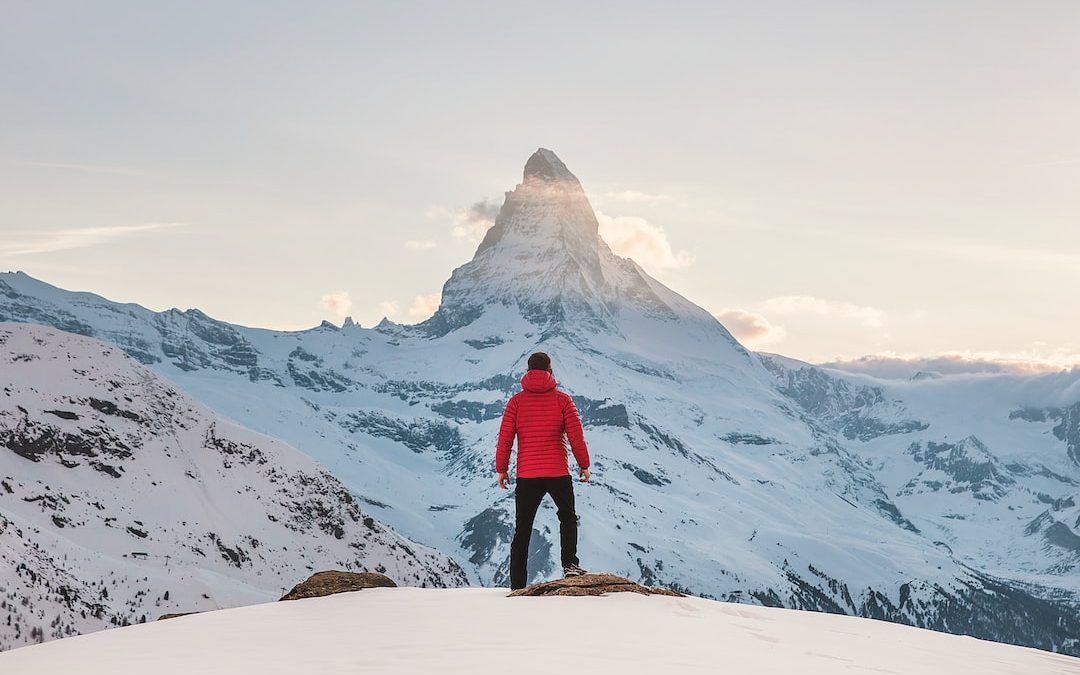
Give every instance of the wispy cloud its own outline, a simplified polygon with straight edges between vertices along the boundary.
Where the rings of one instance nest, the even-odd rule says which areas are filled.
[[[842,301],[829,300],[803,295],[790,295],[770,298],[761,304],[761,308],[768,313],[783,315],[814,315],[824,317],[856,320],[868,327],[879,328],[883,326],[887,316],[887,311],[876,307],[859,305]]]
[[[953,257],[992,264],[1007,264],[1040,267],[1051,266],[1065,268],[1071,271],[1080,272],[1080,252],[1065,250],[1000,245],[969,242],[935,240],[916,243],[916,248],[926,249]]]
[[[441,299],[440,293],[416,295],[407,309],[403,313],[410,319],[418,321],[426,319],[433,315],[440,305]],[[401,304],[395,300],[388,300],[380,303],[379,308],[383,315],[389,318],[399,317],[403,314]]]
[[[909,378],[918,372],[933,372],[942,374],[1005,373],[1032,374],[1055,372],[1080,367],[1080,351],[1067,347],[1050,349],[1044,343],[1036,343],[1028,350],[1010,352],[989,350],[984,351],[955,350],[931,355],[903,354],[892,352],[883,352],[856,357],[838,357],[821,365],[888,379]]]
[[[610,216],[600,211],[596,211],[600,235],[615,254],[632,259],[652,274],[661,273],[668,270],[683,268],[693,264],[695,258],[683,249],[675,252],[663,228],[651,224],[643,218],[631,216]]]
[[[488,230],[492,227],[500,209],[499,203],[485,199],[463,208],[451,208],[439,206],[430,207],[426,212],[427,217],[435,219],[448,220],[452,225],[451,234],[456,238],[464,239],[477,243],[481,241]]]
[[[1080,158],[1062,158],[1064,159],[1051,160],[1021,164],[1020,168],[1034,168],[1073,165],[1080,164]]]
[[[320,300],[320,307],[332,313],[339,319],[344,319],[350,311],[353,305],[351,297],[347,291],[341,290],[323,295]]]
[[[624,190],[622,191],[613,191],[605,192],[600,195],[602,199],[630,203],[656,203],[669,202],[673,201],[673,197],[665,194],[654,194],[633,190]]]
[[[418,240],[412,239],[404,242],[405,247],[411,250],[422,250],[431,249],[436,247],[436,242],[432,240]]]
[[[399,304],[393,300],[387,300],[379,303],[379,311],[387,318],[395,316],[399,313]]]
[[[786,335],[785,327],[772,324],[766,317],[758,313],[746,310],[734,308],[735,309],[723,309],[714,316],[743,344],[752,349],[757,349],[769,345],[773,345],[783,340]]]
[[[15,233],[0,239],[0,256],[16,256],[49,253],[65,250],[84,248],[103,244],[116,239],[143,233],[173,229],[184,226],[184,223],[148,223],[144,224],[66,229],[43,233]]]
[[[31,161],[29,162],[19,162],[25,165],[47,168],[77,171],[91,173],[129,175],[145,175],[144,172],[128,168],[115,166],[73,163],[49,162]]]

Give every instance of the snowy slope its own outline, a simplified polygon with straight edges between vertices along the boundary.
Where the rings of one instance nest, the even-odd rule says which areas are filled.
[[[461,584],[465,576],[447,557],[409,541],[366,515],[342,485],[296,449],[228,422],[168,384],[114,346],[40,326],[0,322],[0,649],[156,618],[162,613],[219,608],[273,599],[314,570],[329,568],[382,571],[403,584],[438,586]]]
[[[0,671],[12,673],[106,675],[274,674],[431,673],[448,674],[576,672],[617,675],[644,673],[754,673],[760,675],[892,674],[975,673],[982,675],[1067,675],[1080,673],[1080,659],[865,619],[730,604],[694,598],[648,597],[625,593],[604,597],[507,598],[498,589],[373,589],[327,597],[238,608],[121,629],[0,654]]]
[[[901,436],[849,440],[848,448],[873,467],[876,475],[901,509],[924,533],[962,558],[995,575],[1018,578],[1049,587],[1080,591],[1080,454],[1080,439],[1074,420],[1080,419],[1080,371],[1034,376],[1006,374],[963,374],[905,380],[883,380],[813,367],[813,380],[826,380],[847,391],[874,390],[923,424]],[[871,417],[885,424],[890,412],[868,396],[862,403],[849,405],[847,414]],[[807,380],[807,365],[787,369],[786,377]]]
[[[1064,399],[1043,423],[1006,418],[986,433],[1004,429],[1032,442],[1010,447],[1032,470],[1016,479],[1019,498],[981,522],[978,544],[955,545],[938,534],[956,514],[927,488],[939,481],[924,472],[941,465],[937,443],[968,437],[959,431],[981,419],[962,411],[946,396],[922,407],[913,395],[746,351],[712,316],[607,249],[581,184],[552,152],[535,153],[473,259],[452,273],[435,317],[413,327],[384,322],[374,329],[326,324],[307,331],[284,333],[229,325],[195,310],[160,312],[58,289],[19,273],[0,275],[0,319],[44,323],[113,342],[217,411],[306,451],[366,501],[365,509],[407,536],[456,557],[475,583],[505,584],[513,496],[493,488],[492,461],[499,416],[533,350],[552,353],[556,376],[581,408],[594,461],[594,481],[578,488],[584,565],[717,598],[863,615],[1054,649],[1080,652],[1074,576],[1045,570],[1059,559],[1035,537],[998,524],[1004,516],[1034,521],[1040,493],[1062,505],[1039,524],[1057,542],[1075,530],[1067,502],[1080,468],[1046,454],[1059,443],[1051,428],[1072,439],[1074,418]],[[536,579],[556,570],[557,534],[553,512],[541,511],[529,568]],[[949,491],[943,490],[975,513],[984,513],[980,490]],[[986,547],[1028,551],[1028,556],[986,556]],[[1039,466],[1061,477],[1048,479]]]

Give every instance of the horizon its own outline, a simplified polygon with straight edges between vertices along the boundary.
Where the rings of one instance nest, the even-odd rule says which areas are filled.
[[[1039,372],[1080,366],[1079,319],[1068,314],[1080,269],[1075,182],[1080,175],[1080,138],[1069,132],[1080,108],[1074,64],[1080,49],[1071,36],[1080,8],[1047,5],[1038,17],[1004,5],[975,15],[952,8],[790,8],[783,21],[760,8],[700,8],[703,21],[627,8],[619,16],[581,7],[573,25],[512,7],[498,17],[476,9],[434,8],[421,18],[401,8],[340,8],[314,18],[282,9],[251,16],[232,7],[210,14],[119,6],[90,10],[71,5],[60,20],[46,8],[21,8],[1,30],[0,52],[23,67],[0,76],[14,95],[1,136],[8,150],[0,166],[0,268],[19,270],[48,283],[154,309],[194,308],[233,324],[297,331],[350,315],[367,327],[384,317],[408,325],[430,316],[449,271],[466,262],[537,144],[557,152],[586,188],[607,243],[681,295],[711,312],[749,348],[818,363],[872,356],[884,363],[990,364]],[[542,64],[529,57],[552,34],[562,42]],[[525,30],[511,40],[493,29],[508,19]],[[709,43],[682,37],[714,30]],[[627,49],[638,42],[655,46],[646,53]]]

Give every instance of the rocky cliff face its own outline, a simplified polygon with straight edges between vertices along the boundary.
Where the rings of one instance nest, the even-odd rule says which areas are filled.
[[[415,326],[329,326],[290,334],[231,326],[192,310],[160,313],[54,288],[20,274],[0,275],[0,319],[44,322],[113,342],[211,407],[263,433],[281,438],[316,458],[363,500],[363,508],[402,533],[455,557],[474,583],[505,584],[513,499],[492,487],[492,460],[499,415],[533,350],[542,349],[554,356],[556,377],[581,408],[594,461],[594,480],[576,489],[582,520],[582,562],[651,585],[739,601],[863,615],[1076,652],[1076,578],[1063,571],[1061,548],[1045,549],[1044,538],[1068,539],[1045,519],[1030,535],[1024,529],[1053,503],[1076,493],[1080,470],[1067,456],[1068,424],[1055,436],[1060,420],[1009,419],[1009,411],[1068,390],[1069,383],[940,378],[888,384],[749,353],[708,313],[651,278],[631,261],[615,257],[597,234],[596,220],[580,183],[551,152],[536,152],[473,259],[452,273],[435,317]],[[556,571],[558,530],[552,513],[541,509],[529,567],[536,580]],[[1074,533],[1067,511],[1051,514]]]
[[[275,599],[294,580],[322,567],[386,572],[403,584],[434,586],[460,585],[466,577],[453,560],[404,538],[367,514],[344,486],[295,449],[224,420],[143,367],[115,346],[36,325],[0,323],[0,548],[0,649],[150,619],[173,610],[194,611]]]

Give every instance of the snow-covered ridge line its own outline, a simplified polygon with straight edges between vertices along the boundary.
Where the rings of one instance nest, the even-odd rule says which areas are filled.
[[[877,674],[976,673],[983,675],[1068,675],[1080,673],[1080,659],[865,619],[730,604],[694,598],[645,597],[627,592],[604,597],[507,598],[503,589],[370,589],[352,593],[213,612],[0,653],[0,670],[45,675],[142,675],[287,674],[313,672],[328,675],[362,672],[463,675],[507,669],[523,675],[556,673],[571,664],[574,671],[605,675],[632,673],[694,674],[720,672],[790,675]],[[542,636],[565,635],[555,643]]]
[[[196,611],[270,600],[315,569],[334,568],[383,571],[402,584],[437,586],[463,584],[465,574],[447,557],[404,538],[366,514],[340,482],[292,447],[224,420],[110,344],[41,326],[0,322],[0,562],[0,649],[148,620],[164,613]]]

